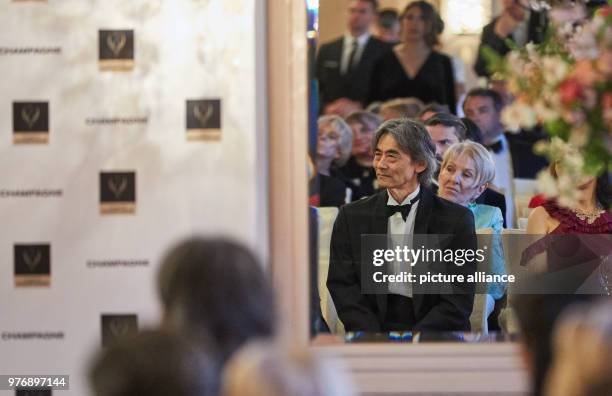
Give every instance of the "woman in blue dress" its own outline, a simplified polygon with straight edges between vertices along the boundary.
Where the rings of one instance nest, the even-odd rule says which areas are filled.
[[[467,141],[453,145],[445,152],[438,177],[438,196],[469,208],[474,216],[476,230],[488,229],[489,233],[493,234],[491,241],[493,248],[489,265],[486,269],[487,273],[502,275],[506,273],[501,238],[501,233],[503,226],[503,217],[501,211],[498,207],[475,203],[476,200],[493,180],[495,175],[495,165],[489,151],[478,142]],[[487,287],[488,301],[485,317],[489,317],[489,329],[499,330],[496,315],[488,316],[493,312],[498,312],[503,307],[506,288],[505,283],[489,283]]]

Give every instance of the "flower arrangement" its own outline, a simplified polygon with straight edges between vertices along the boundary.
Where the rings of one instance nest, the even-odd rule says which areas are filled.
[[[554,180],[548,171],[537,175],[542,192],[549,197],[556,197],[561,205],[570,206],[575,202],[577,192],[575,188],[585,176],[592,175],[611,169],[612,137],[612,0],[607,5],[599,9],[592,18],[587,19],[583,5],[577,4],[554,6],[550,12],[551,22],[546,40],[537,46],[531,43],[524,48],[514,48],[503,59],[490,50],[484,53],[497,78],[506,81],[508,89],[515,99],[502,113],[502,120],[511,130],[528,129],[540,124],[551,137],[550,141],[540,141],[534,149],[564,168],[563,175]]]

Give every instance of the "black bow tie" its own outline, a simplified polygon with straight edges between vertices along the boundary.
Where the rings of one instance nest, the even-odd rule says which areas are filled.
[[[503,148],[502,142],[500,141],[497,142],[486,146],[490,151],[493,151],[493,153],[499,153]]]
[[[396,213],[401,213],[403,220],[406,221],[407,217],[410,212],[411,208],[415,203],[419,201],[419,196],[417,195],[416,197],[407,204],[403,205],[387,205],[386,208],[387,213],[387,217],[391,217],[392,216]]]

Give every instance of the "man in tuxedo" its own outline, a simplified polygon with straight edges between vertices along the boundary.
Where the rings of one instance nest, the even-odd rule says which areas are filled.
[[[506,55],[510,50],[505,40],[510,39],[520,48],[529,42],[540,43],[544,40],[547,24],[547,17],[545,11],[531,11],[527,5],[527,0],[502,0],[503,12],[490,23],[483,28],[477,54],[477,58],[474,67],[476,74],[483,77],[490,77],[490,73],[487,69],[486,59],[482,53],[484,47],[488,47],[500,56]]]
[[[461,119],[451,114],[443,112],[439,112],[430,117],[425,123],[426,128],[436,147],[436,154],[437,168],[432,181],[434,191],[437,191],[437,180],[443,157],[448,148],[452,145],[466,140],[466,126]],[[481,203],[500,208],[504,221],[504,227],[506,227],[506,205],[504,195],[490,188],[486,188],[484,192],[477,198],[477,203]]]
[[[343,36],[321,46],[316,61],[316,76],[319,85],[320,111],[324,114],[335,114],[344,117],[350,113],[366,105],[370,80],[374,65],[380,57],[390,50],[390,45],[372,37],[369,30],[377,15],[377,0],[350,0],[348,10],[347,32]]]
[[[341,207],[333,228],[330,252],[330,263],[327,284],[339,316],[347,331],[368,331],[372,332],[404,330],[421,331],[466,331],[470,329],[469,319],[473,303],[473,288],[466,289],[464,284],[452,284],[465,292],[450,294],[414,294],[409,287],[389,285],[387,294],[368,294],[361,291],[361,236],[367,234],[390,235],[453,234],[446,248],[453,249],[476,249],[476,242],[473,216],[468,209],[440,198],[428,189],[435,168],[434,145],[422,124],[406,119],[389,120],[380,126],[373,141],[374,153],[374,167],[379,184],[384,190],[369,197]],[[449,263],[445,271],[466,276],[475,271],[475,263],[471,260],[462,266]]]

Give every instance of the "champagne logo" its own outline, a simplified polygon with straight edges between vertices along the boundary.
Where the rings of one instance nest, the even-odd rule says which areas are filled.
[[[194,116],[202,127],[206,126],[208,122],[213,114],[214,110],[212,104],[208,103],[199,103],[193,106],[193,114]]]
[[[108,34],[107,38],[106,43],[111,52],[117,57],[125,46],[127,42],[127,38],[125,32],[115,31]]]
[[[40,263],[42,259],[42,253],[40,250],[36,249],[37,250],[25,250],[22,255],[23,260],[30,271],[30,272],[34,272]]]
[[[31,104],[27,104],[22,108],[21,113],[22,118],[26,123],[30,129],[33,127],[40,117],[40,112],[41,114],[40,108]]]
[[[111,321],[109,325],[109,329],[112,335],[116,337],[121,336],[127,335],[130,331],[130,326],[128,322],[119,318],[116,318]]]
[[[128,181],[126,177],[116,175],[111,177],[108,182],[108,186],[111,192],[112,192],[116,199],[119,199],[120,197],[127,188],[128,184]]]

